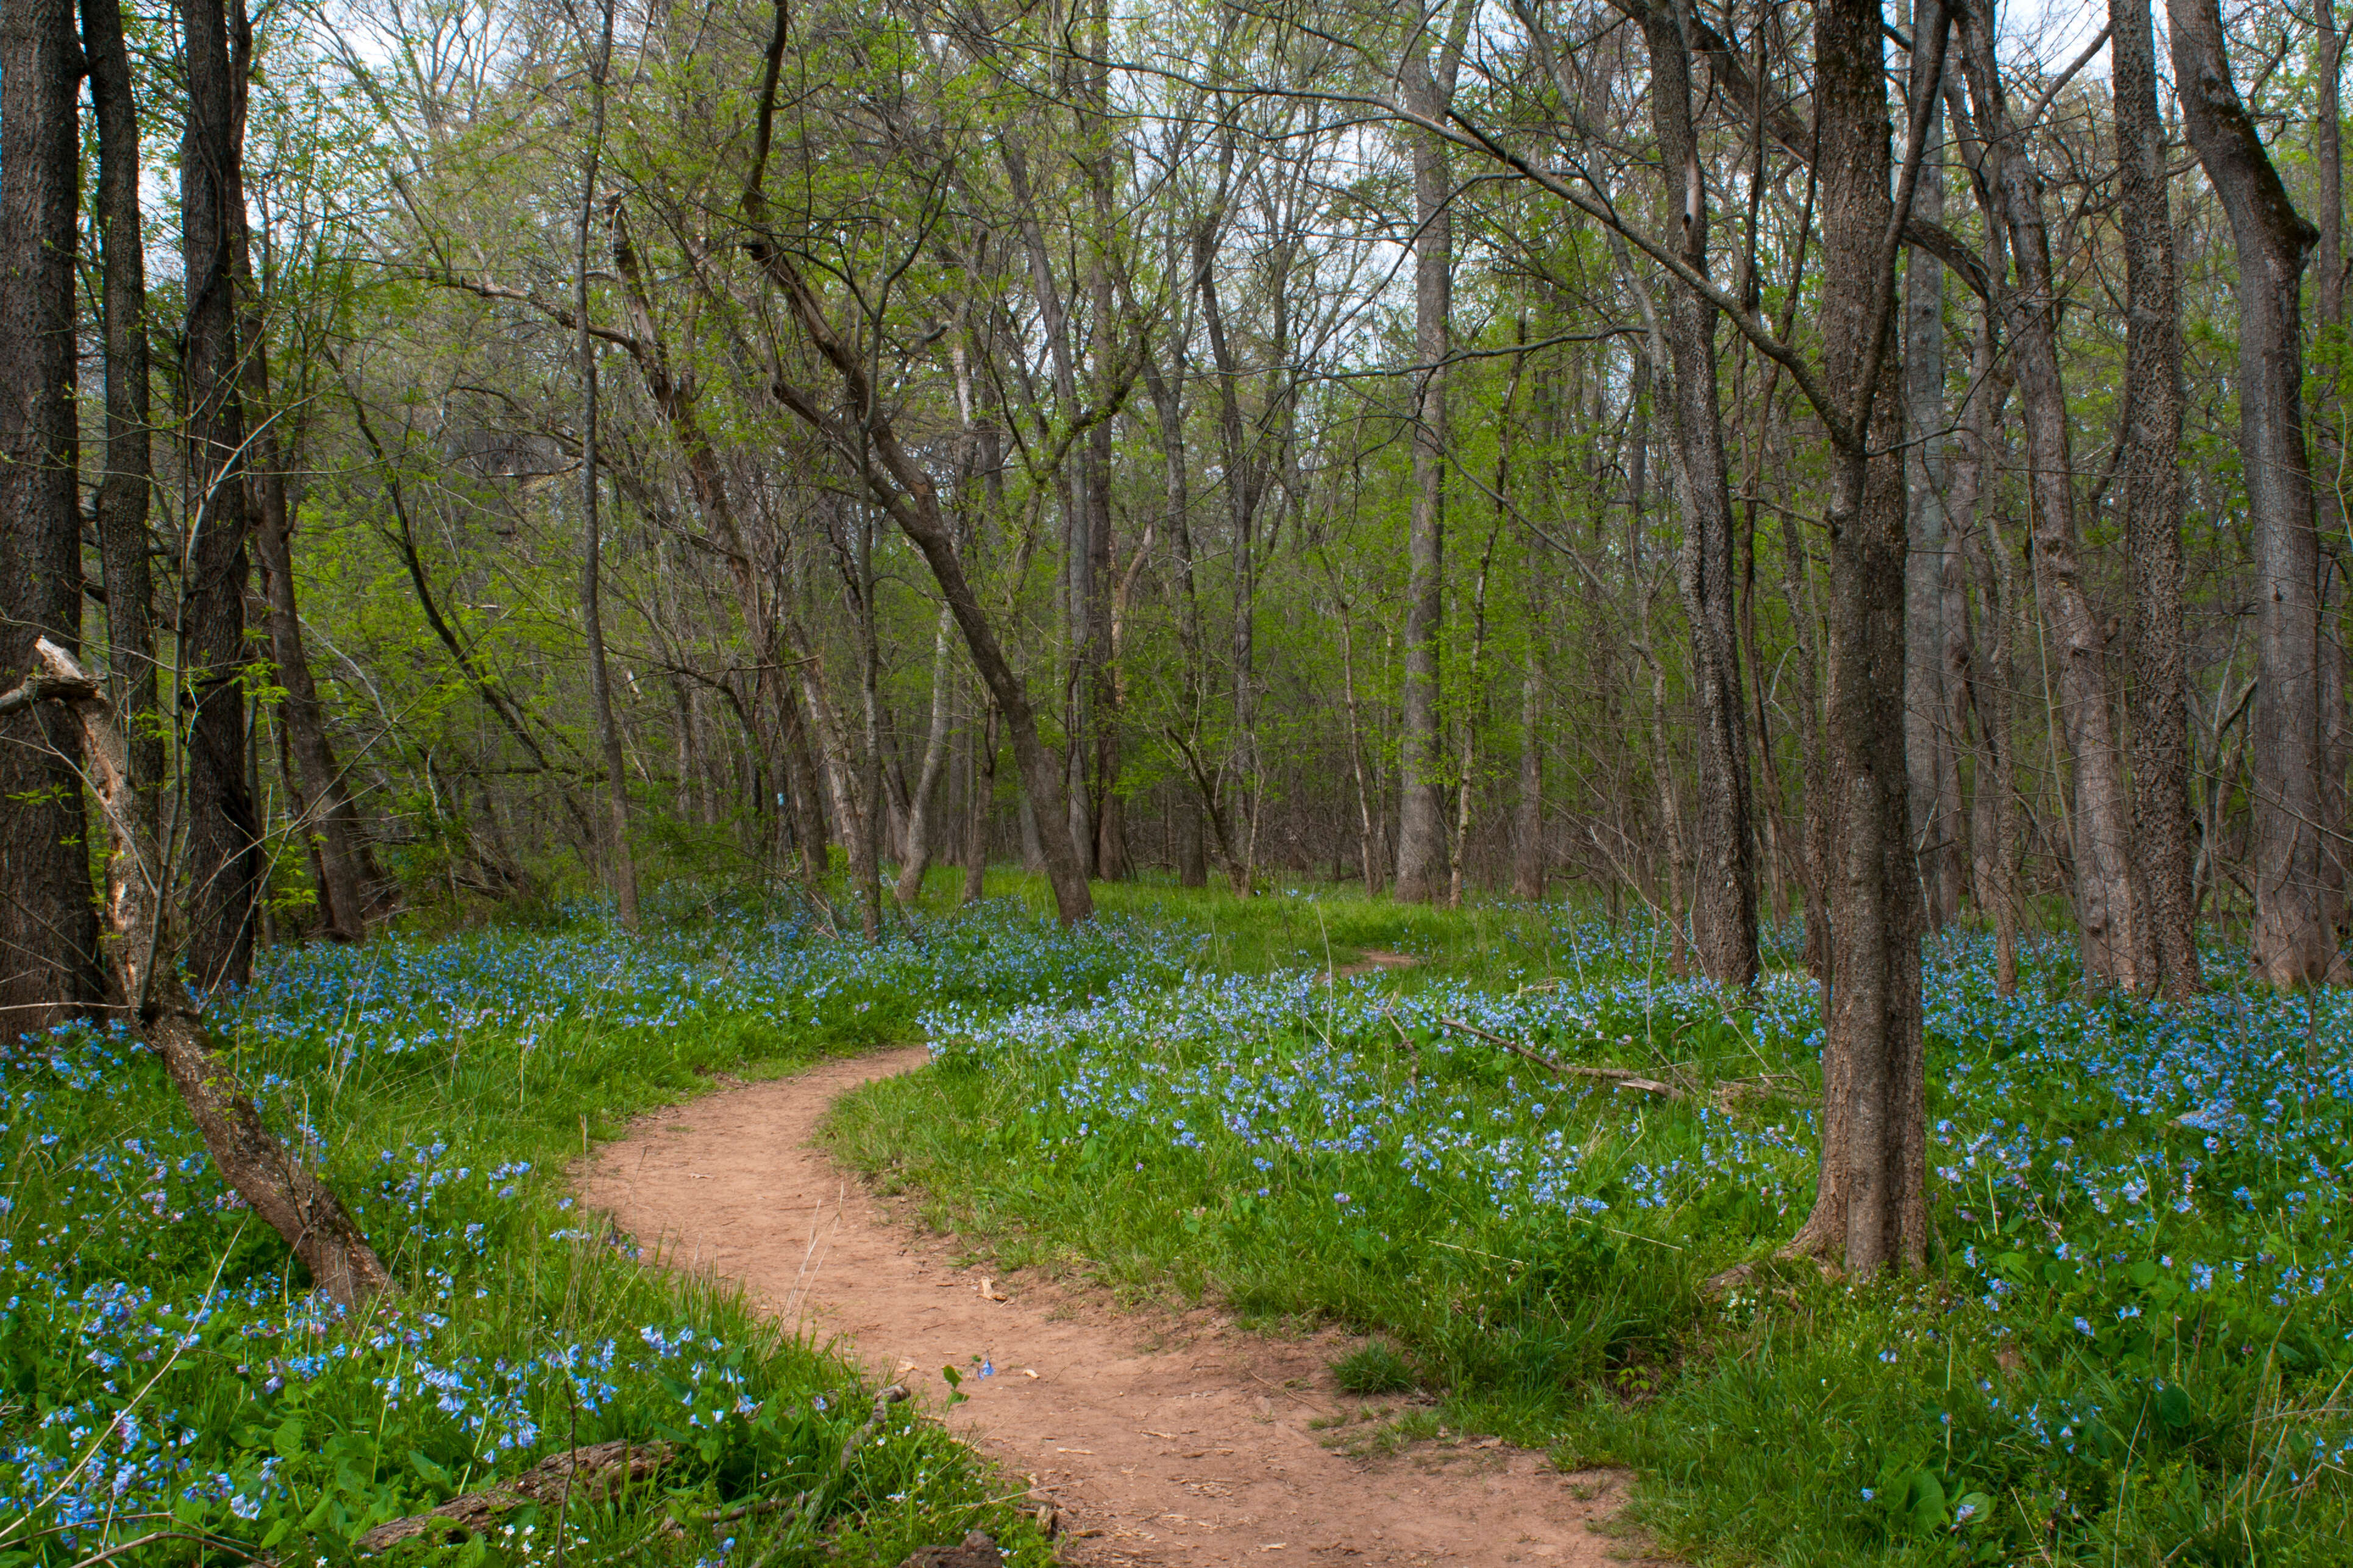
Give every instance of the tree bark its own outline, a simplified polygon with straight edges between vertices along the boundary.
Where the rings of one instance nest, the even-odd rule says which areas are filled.
[[[75,263],[79,139],[77,98],[80,62],[71,0],[11,0],[0,12],[0,655],[13,669],[26,668],[36,639],[47,634],[68,650],[79,647],[81,584],[75,405]],[[74,725],[53,712],[30,708],[0,724],[0,1037],[44,1028],[86,1011],[99,997],[96,928],[91,908]]]
[[[894,897],[901,907],[912,907],[920,898],[923,878],[934,854],[933,802],[947,752],[950,725],[948,642],[953,629],[953,618],[944,608],[939,614],[934,634],[930,719],[918,780],[911,794],[907,852],[894,888]]]
[[[1683,536],[1678,575],[1693,643],[1692,677],[1699,711],[1691,913],[1692,940],[1703,974],[1720,984],[1750,985],[1757,974],[1757,925],[1746,712],[1739,668],[1734,528],[1719,398],[1715,309],[1697,290],[1679,280],[1672,282],[1662,324],[1672,364],[1668,426]],[[1651,68],[1650,97],[1666,199],[1679,213],[1682,258],[1701,277],[1709,273],[1706,184],[1694,127],[1689,48],[1677,16],[1653,7],[1642,15]]]
[[[2131,805],[2113,725],[2106,666],[2108,633],[2084,586],[2078,552],[2068,410],[2057,345],[2058,305],[2042,207],[2040,178],[2003,100],[1988,12],[1972,8],[1962,24],[1966,68],[1984,143],[1982,180],[2008,233],[2016,286],[2001,299],[2025,431],[2035,578],[2050,635],[2060,655],[2058,683],[2064,735],[2073,765],[2072,841],[2080,948],[2084,976],[2130,991],[2147,990],[2150,980],[2142,968],[2130,837]]]
[[[2175,79],[2188,136],[2231,222],[2238,270],[2240,439],[2255,552],[2258,687],[2254,710],[2253,872],[2255,916],[2250,942],[2252,968],[2261,979],[2282,990],[2323,982],[2337,958],[2336,934],[2330,926],[2322,828],[2317,536],[2304,425],[2299,284],[2317,231],[2296,211],[2232,82],[2216,0],[2167,0]]]
[[[164,721],[159,702],[149,528],[152,469],[147,306],[139,184],[142,174],[138,117],[119,0],[82,0],[82,26],[100,142],[100,175],[94,217],[102,242],[102,326],[106,398],[102,470],[94,500],[107,604],[111,699],[126,730],[133,795],[151,829],[157,824],[164,769]]]
[[[1905,374],[1910,544],[1906,561],[1905,732],[1910,805],[1927,924],[1936,930],[1957,917],[1960,892],[1957,780],[1953,769],[1946,682],[1946,582],[1951,560],[1946,513],[1944,263],[1926,250],[1910,245],[1905,255]],[[1915,199],[1915,215],[1941,226],[1944,220],[1943,117],[1939,101],[1930,110],[1930,134]]]
[[[45,637],[34,646],[34,676],[0,698],[0,712],[33,703],[56,702],[70,715],[79,730],[88,778],[110,834],[106,896],[109,963],[119,1008],[166,1068],[222,1176],[283,1239],[310,1273],[313,1285],[347,1308],[390,1286],[390,1276],[338,1197],[301,1159],[268,1131],[228,1060],[210,1048],[197,1005],[179,979],[177,934],[166,903],[169,886],[161,847],[139,801],[122,729],[98,680],[85,673],[67,651]]]
[[[1892,201],[1890,127],[1884,87],[1883,19],[1877,0],[1823,0],[1815,12],[1814,50],[1824,247],[1822,384],[1838,390],[1831,503],[1830,693],[1825,735],[1831,812],[1831,974],[1824,1051],[1821,1163],[1815,1207],[1789,1250],[1839,1256],[1853,1273],[1923,1266],[1926,1251],[1926,1139],[1917,884],[1911,850],[1903,722],[1905,521],[1900,396],[1880,396],[1894,333],[1898,219],[1911,195],[1908,173]],[[1941,0],[1915,31],[1915,79],[1938,79],[1947,26]]]
[[[183,255],[186,305],[182,361],[186,408],[185,526],[194,543],[183,574],[179,625],[183,679],[195,711],[188,724],[182,786],[185,805],[186,872],[192,886],[185,953],[191,974],[201,989],[243,983],[249,975],[260,872],[259,826],[248,784],[245,614],[249,572],[236,278],[242,140],[240,84],[249,39],[240,21],[235,50],[224,0],[179,0],[188,99],[181,157]]]
[[[613,0],[605,0],[598,37],[590,47],[591,119],[575,233],[576,365],[581,395],[582,441],[580,490],[583,527],[580,597],[590,700],[605,777],[607,873],[620,925],[634,931],[638,925],[638,886],[629,834],[629,813],[623,749],[612,696],[603,624],[601,577],[602,548],[597,344],[592,331],[588,289],[590,237],[593,229],[607,111],[605,84],[610,59],[614,20]]]
[[[2195,933],[2195,832],[2189,790],[2189,763],[2184,647],[2182,496],[2179,465],[2183,413],[2182,341],[2172,225],[2166,184],[2165,129],[2158,110],[2150,0],[2110,0],[2111,45],[2120,205],[2125,243],[2126,324],[2125,501],[2126,551],[2132,574],[2134,859],[2139,870],[2151,979],[2176,999],[2191,995],[2200,984]]]
[[[1400,814],[1394,896],[1400,900],[1429,902],[1438,899],[1447,884],[1440,699],[1443,589],[1444,509],[1452,268],[1451,173],[1444,142],[1432,132],[1409,131],[1415,215],[1415,357],[1411,453],[1414,489],[1409,534],[1403,691],[1400,710]],[[1427,120],[1443,120],[1452,98],[1472,8],[1461,3],[1434,63],[1428,41],[1435,16],[1424,11],[1400,61],[1399,78],[1409,104]]]

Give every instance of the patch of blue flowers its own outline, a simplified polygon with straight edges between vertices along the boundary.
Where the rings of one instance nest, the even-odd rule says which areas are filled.
[[[754,1055],[799,1055],[889,1035],[926,1005],[1035,1000],[1135,974],[1179,975],[1185,942],[1113,922],[1064,934],[1010,906],[995,905],[881,947],[831,938],[802,919],[626,934],[605,924],[270,952],[250,989],[215,1000],[232,1059],[279,1135],[329,1173],[401,1286],[352,1315],[308,1291],[280,1242],[220,1179],[157,1065],[121,1032],[75,1026],[0,1046],[0,1564],[69,1562],[157,1530],[183,1537],[144,1550],[165,1557],[198,1537],[249,1552],[341,1557],[362,1532],[570,1446],[621,1437],[670,1442],[683,1457],[638,1517],[573,1527],[649,1531],[681,1498],[706,1513],[738,1498],[791,1492],[822,1471],[865,1410],[847,1366],[758,1322],[743,1308],[638,1269],[632,1247],[576,1208],[556,1177],[591,1122],[605,1126]],[[936,1426],[913,1421],[873,1454],[842,1503],[860,1518],[845,1539],[883,1562],[964,1529],[987,1495],[982,1469]],[[553,1521],[502,1536],[509,1556],[553,1548]]]

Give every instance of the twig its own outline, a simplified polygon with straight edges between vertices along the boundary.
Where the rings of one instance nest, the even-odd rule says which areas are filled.
[[[1440,1017],[1440,1025],[1495,1044],[1559,1076],[1588,1078],[1677,1100],[1687,1100],[1690,1097],[1683,1090],[1630,1069],[1603,1068],[1557,1062],[1528,1047],[1451,1017]]]
[[[227,1552],[251,1563],[267,1564],[274,1560],[254,1554],[230,1542],[206,1534],[198,1534],[177,1531],[156,1531],[111,1547],[72,1563],[72,1568],[90,1568],[143,1546],[163,1541],[185,1541],[195,1542],[201,1546]]]

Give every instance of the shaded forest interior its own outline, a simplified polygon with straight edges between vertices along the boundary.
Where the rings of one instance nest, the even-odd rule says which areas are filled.
[[[377,0],[322,8],[10,0],[0,38],[1,591],[14,669],[42,634],[100,669],[198,990],[248,974],[253,947],[597,887],[634,922],[640,879],[828,880],[876,931],[935,865],[1022,859],[1082,919],[1091,879],[1350,879],[1416,901],[1575,889],[1665,921],[1694,973],[1752,979],[1760,921],[1802,920],[1811,967],[1847,979],[1854,1040],[1916,1034],[1919,933],[1951,921],[2074,928],[2087,978],[2135,991],[2194,989],[2200,940],[2232,940],[2277,986],[2345,978],[2348,717],[2340,32],[2316,9],[2114,0],[2105,22],[1963,5],[1449,4],[682,6]],[[63,710],[25,702],[6,718],[3,1005],[29,1024],[104,997],[79,738]]]

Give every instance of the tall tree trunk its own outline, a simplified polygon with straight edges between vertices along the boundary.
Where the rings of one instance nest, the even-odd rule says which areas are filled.
[[[1965,624],[1967,598],[1947,602],[1947,656],[1963,672],[1947,696],[1968,698],[1977,715],[1978,737],[1970,807],[1971,879],[1979,913],[1995,921],[1997,990],[2008,996],[2016,989],[2019,904],[2017,793],[2013,735],[2015,572],[1989,494],[1999,458],[1994,437],[2010,386],[2010,364],[2000,350],[1998,304],[1981,300],[1976,308],[1968,386],[1949,465],[1947,518],[1954,548],[1974,571],[1987,634],[1972,641]],[[2007,248],[2000,224],[1989,225],[1982,245],[1986,276],[2000,278],[2007,271]],[[1957,711],[1951,732],[1957,740],[1964,731]]]
[[[1906,561],[1905,734],[1910,806],[1928,926],[1940,929],[1957,916],[1959,897],[1958,806],[1946,686],[1946,584],[1950,556],[1946,512],[1944,262],[1915,245],[1905,251],[1905,369],[1910,545]],[[1944,218],[1943,116],[1939,100],[1930,108],[1930,138],[1915,197],[1915,215],[1941,225]]]
[[[1128,875],[1124,820],[1116,794],[1121,762],[1119,709],[1112,600],[1115,570],[1113,531],[1113,422],[1104,414],[1120,397],[1119,313],[1114,307],[1112,251],[1119,237],[1113,184],[1119,147],[1111,112],[1109,87],[1110,33],[1108,0],[1094,0],[1088,9],[1092,60],[1087,68],[1088,178],[1095,231],[1089,245],[1088,268],[1092,318],[1093,411],[1098,416],[1089,434],[1090,453],[1086,479],[1090,493],[1085,637],[1092,758],[1092,839],[1082,853],[1095,876],[1122,880]]]
[[[2200,987],[2193,883],[2196,836],[2189,798],[2183,602],[2185,584],[2179,452],[2183,414],[2182,340],[2172,227],[2166,185],[2165,128],[2158,110],[2150,0],[2110,0],[2113,89],[2126,267],[2126,333],[2125,499],[2126,550],[2132,574],[2134,858],[2139,870],[2152,977],[2177,999]]]
[[[626,930],[638,929],[638,888],[629,833],[629,815],[623,749],[611,691],[602,616],[601,571],[602,540],[599,459],[597,345],[592,332],[588,288],[590,237],[594,225],[607,109],[605,85],[611,52],[614,15],[612,0],[601,6],[599,35],[590,47],[591,114],[576,229],[575,303],[582,416],[580,496],[584,529],[580,594],[590,699],[606,781],[607,879],[615,894],[617,918]]]
[[[82,595],[76,470],[74,270],[79,145],[77,92],[81,63],[71,0],[11,0],[0,12],[0,658],[10,671],[27,668],[36,639],[46,634],[69,652],[79,649]],[[99,996],[98,961],[74,723],[53,710],[29,709],[0,724],[0,1038],[43,1027],[85,1011]],[[114,233],[123,205],[117,185],[108,229]]]
[[[1444,142],[1432,132],[1409,132],[1414,207],[1415,357],[1411,450],[1413,497],[1409,530],[1404,676],[1400,717],[1400,803],[1395,898],[1420,903],[1436,900],[1447,885],[1440,721],[1440,640],[1443,620],[1443,545],[1452,255],[1451,173]],[[1425,10],[1400,62],[1400,78],[1409,104],[1427,120],[1442,121],[1451,101],[1472,6],[1461,3],[1434,63],[1429,44],[1434,16]]]
[[[1694,287],[1675,281],[1661,324],[1672,365],[1668,426],[1683,534],[1678,577],[1692,636],[1692,677],[1699,711],[1691,915],[1692,938],[1703,974],[1722,984],[1749,985],[1757,973],[1757,926],[1746,713],[1739,669],[1734,529],[1719,396],[1715,309]],[[1701,277],[1709,273],[1706,184],[1694,127],[1689,51],[1676,16],[1652,7],[1642,16],[1651,67],[1650,99],[1666,198],[1679,211],[1682,258]]]
[[[2341,85],[2343,43],[2331,0],[2315,0],[2315,15],[2319,33],[2318,100],[2315,128],[2318,240],[2316,298],[2325,370],[2321,384],[2321,467],[2328,481],[2315,487],[2322,554],[2317,605],[2320,617],[2321,816],[2327,922],[2340,937],[2347,932],[2348,884],[2353,884],[2353,815],[2348,815],[2347,771],[2353,763],[2353,710],[2347,710],[2348,663],[2343,616],[2353,597],[2349,593],[2343,448],[2339,422],[2343,416],[2343,361],[2345,353]],[[2332,965],[2332,983],[2353,983],[2339,961]]]
[[[2230,220],[2236,254],[2242,463],[2254,538],[2258,685],[2255,700],[2253,803],[2255,917],[2250,942],[2252,968],[2260,978],[2283,990],[2324,981],[2338,954],[2330,923],[2322,828],[2317,535],[2304,424],[2299,284],[2317,232],[2295,209],[2233,84],[2216,0],[2168,0],[2174,73],[2187,134]]]
[[[242,223],[233,205],[241,184],[242,122],[237,111],[247,50],[233,47],[224,0],[179,0],[188,100],[181,158],[183,262],[186,301],[182,375],[187,411],[183,541],[189,548],[182,580],[179,647],[187,702],[194,701],[183,766],[187,874],[192,885],[185,956],[192,977],[203,989],[243,982],[248,977],[260,875],[259,825],[248,784],[245,616],[248,575],[245,423],[241,405],[235,260]],[[238,43],[247,42],[240,5]]]
[[[325,715],[304,647],[291,564],[292,510],[276,410],[271,405],[263,281],[255,277],[241,189],[229,204],[238,228],[237,272],[244,298],[242,389],[252,430],[246,499],[260,569],[271,658],[281,696],[277,713],[291,767],[288,781],[295,824],[309,845],[321,897],[322,929],[334,940],[357,942],[365,935],[372,873],[356,806],[326,731]]]
[[[1831,976],[1823,1060],[1824,1104],[1818,1200],[1790,1250],[1840,1257],[1852,1273],[1923,1265],[1926,1249],[1926,1139],[1917,886],[1911,849],[1903,721],[1905,523],[1900,395],[1881,395],[1894,333],[1898,219],[1911,195],[1911,174],[1893,183],[1879,0],[1824,0],[1816,8],[1814,43],[1824,251],[1821,381],[1838,405],[1830,505],[1831,595],[1829,706],[1825,731],[1834,851],[1831,892]],[[1940,0],[1915,33],[1914,91],[1931,90],[1941,74],[1947,20]]]
[[[2076,913],[2084,976],[2137,992],[2150,982],[2141,968],[2130,837],[2131,805],[2114,729],[2106,668],[2108,632],[2088,597],[2078,556],[2069,417],[2057,344],[2059,307],[2042,208],[2041,180],[2003,100],[1988,10],[1972,9],[1964,20],[1965,65],[1984,143],[1983,183],[2008,233],[2017,287],[2002,300],[2025,430],[2035,577],[2049,633],[2062,658],[2057,679],[2065,741],[2073,764],[2072,837]]]
[[[983,896],[995,795],[997,756],[996,710],[985,696],[976,742],[967,806],[968,816],[963,899],[967,904],[978,901]]]
[[[132,796],[150,831],[157,827],[165,766],[163,719],[158,698],[150,521],[152,460],[147,311],[140,186],[142,173],[138,114],[119,0],[83,0],[82,26],[100,142],[100,174],[94,218],[102,241],[102,302],[106,409],[102,470],[94,501],[107,602],[111,699],[126,731]]]
[[[902,907],[912,907],[920,898],[923,878],[934,854],[933,804],[947,750],[950,729],[950,668],[948,653],[954,620],[944,607],[937,618],[934,637],[930,716],[925,746],[917,783],[911,793],[906,855],[894,887],[894,897]]]

